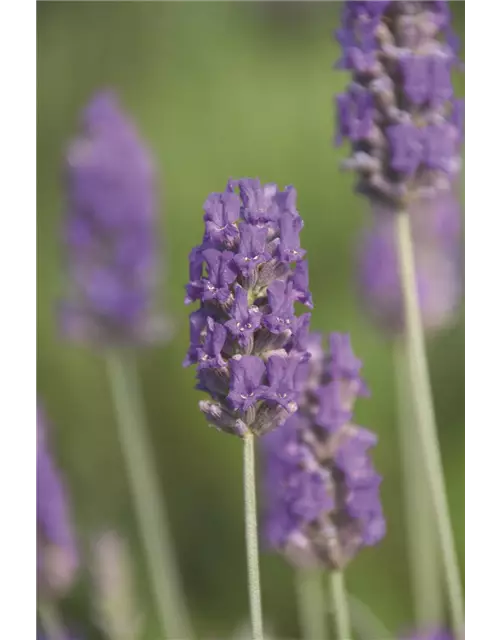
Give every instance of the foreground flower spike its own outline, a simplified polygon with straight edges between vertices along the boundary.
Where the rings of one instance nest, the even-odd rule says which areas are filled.
[[[189,282],[186,288],[186,303],[199,302],[199,307],[190,316],[190,346],[183,365],[197,364],[198,389],[209,393],[210,400],[202,400],[199,406],[209,423],[219,430],[242,438],[244,442],[244,490],[245,524],[251,630],[252,640],[264,640],[259,570],[257,516],[255,488],[254,436],[261,436],[279,427],[296,411],[302,376],[299,368],[308,360],[307,337],[310,315],[295,316],[295,302],[299,301],[311,308],[312,301],[308,286],[307,264],[299,238],[303,223],[296,207],[296,190],[290,186],[281,192],[275,184],[261,184],[258,179],[229,180],[224,193],[211,193],[204,205],[205,232],[201,244],[191,251],[189,259]]]
[[[337,97],[337,145],[347,138],[351,142],[353,154],[344,166],[358,173],[358,190],[374,201],[388,202],[399,208],[409,200],[433,197],[440,192],[449,190],[460,169],[459,147],[462,137],[462,103],[454,99],[450,71],[458,65],[456,36],[452,32],[448,2],[420,1],[370,1],[348,0],[345,4],[341,27],[336,34],[344,53],[338,65],[352,72],[353,80],[346,93]]]
[[[436,306],[435,292],[425,291],[430,275],[421,271],[424,267],[436,277],[450,282],[455,297],[455,280],[449,252],[442,261],[439,252],[430,254],[411,237],[417,224],[411,222],[411,208],[432,207],[437,200],[452,193],[461,168],[460,146],[463,138],[463,103],[454,98],[451,77],[453,69],[459,65],[457,40],[451,29],[451,14],[446,0],[345,0],[341,30],[336,35],[344,53],[338,66],[352,72],[352,80],[345,93],[337,98],[337,145],[348,139],[353,152],[343,165],[358,175],[357,190],[368,198],[375,214],[380,208],[389,210],[393,217],[400,296],[388,293],[387,277],[392,275],[390,250],[382,265],[378,256],[380,237],[375,238],[365,258],[369,264],[361,269],[368,274],[374,263],[376,268],[365,283],[379,319],[391,328],[404,328],[403,341],[418,438],[414,451],[427,477],[424,481],[416,475],[412,481],[432,503],[431,518],[423,516],[430,539],[422,543],[427,567],[435,566],[425,584],[419,587],[417,609],[423,611],[433,599],[427,594],[440,592],[439,564],[435,560],[436,545],[428,543],[435,531],[438,535],[455,635],[460,634],[464,619],[461,578],[447,499],[424,339],[426,322],[433,328],[446,320],[453,302],[449,295]],[[429,619],[418,622],[441,623],[441,610],[438,616],[428,611]],[[419,576],[423,575],[418,558],[420,552],[413,551]]]
[[[352,352],[348,335],[330,334],[330,352],[320,353],[315,347],[320,339],[320,335],[312,334],[310,338],[312,358],[300,366],[307,370],[308,377],[303,385],[298,412],[287,421],[284,426],[264,438],[263,445],[266,467],[264,489],[266,504],[265,532],[268,543],[281,552],[298,568],[320,567],[332,570],[343,570],[362,547],[377,544],[385,534],[385,523],[379,496],[380,476],[375,472],[369,452],[377,440],[373,433],[352,423],[352,408],[356,396],[367,391],[360,374],[361,363]]]
[[[257,179],[230,180],[224,192],[211,194],[204,205],[205,232],[202,244],[194,248],[190,256],[190,281],[186,288],[186,303],[198,301],[200,307],[190,316],[191,342],[184,365],[197,364],[198,388],[208,393],[212,400],[200,402],[200,407],[210,424],[222,431],[241,437],[251,434],[262,435],[282,424],[297,408],[297,367],[308,356],[304,346],[310,314],[296,317],[294,307],[296,300],[311,307],[312,301],[308,286],[308,270],[299,238],[303,222],[296,208],[296,193],[292,186],[281,192],[275,184],[261,184]]]
[[[93,580],[93,598],[97,624],[109,640],[135,640],[141,636],[142,621],[138,611],[134,590],[134,581],[132,567],[132,560],[126,544],[117,533],[110,531],[103,534],[95,540],[92,549],[92,560],[91,569]]]
[[[122,110],[113,93],[99,93],[89,104],[82,115],[82,132],[69,146],[66,159],[66,216],[64,233],[69,275],[67,299],[62,306],[62,322],[64,331],[74,340],[108,345],[150,342],[162,336],[164,327],[156,314],[154,301],[158,272],[158,259],[156,250],[157,222],[157,199],[154,166],[148,150],[140,138],[133,124]]]
[[[39,408],[37,418],[37,490],[36,503],[37,515],[37,547],[38,583],[41,593],[48,598],[56,598],[65,594],[73,584],[78,567],[78,556],[76,544],[65,487],[52,458],[47,441],[47,430],[42,412]]]

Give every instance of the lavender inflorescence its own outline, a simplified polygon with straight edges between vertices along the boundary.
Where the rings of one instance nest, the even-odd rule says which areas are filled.
[[[154,166],[148,150],[141,140],[133,124],[123,112],[113,93],[99,93],[90,103],[82,114],[82,132],[69,146],[66,161],[66,188],[67,210],[64,233],[66,246],[69,276],[67,299],[62,306],[62,328],[73,340],[111,345],[126,343],[147,342],[158,338],[164,329],[154,310],[154,302],[158,271],[156,244],[157,199]]]
[[[429,198],[449,189],[460,169],[459,147],[462,139],[464,102],[454,98],[451,77],[452,68],[458,65],[457,39],[452,30],[449,3],[442,1],[368,1],[348,0],[345,4],[341,27],[336,34],[343,51],[338,67],[352,71],[353,79],[346,93],[337,97],[338,126],[336,144],[348,138],[352,146],[352,157],[343,164],[358,173],[358,190],[374,201],[386,202],[397,208],[406,205],[412,199]]]
[[[377,544],[385,534],[385,523],[379,496],[380,477],[375,471],[368,452],[376,444],[377,438],[372,432],[352,423],[353,408],[356,397],[367,394],[367,388],[360,375],[361,363],[353,354],[348,334],[330,334],[330,350],[324,354],[321,334],[311,334],[309,338],[310,359],[300,365],[301,394],[297,413],[288,419],[284,426],[264,438],[262,443],[265,461],[264,496],[266,501],[265,518],[265,535],[270,546],[282,552],[295,566],[343,569],[362,547]]]
[[[77,549],[66,491],[59,473],[52,458],[47,441],[47,429],[42,411],[39,407],[37,415],[37,457],[36,480],[37,564],[37,579],[39,587],[46,596],[57,597],[66,593],[73,583],[79,564]]]
[[[200,307],[190,315],[190,346],[184,364],[197,366],[198,389],[207,392],[213,399],[200,402],[200,408],[210,424],[222,431],[242,437],[250,434],[261,435],[282,424],[297,408],[297,374],[300,363],[308,357],[306,346],[310,315],[295,316],[295,301],[313,307],[308,284],[308,266],[299,238],[303,223],[296,207],[296,190],[290,186],[281,192],[275,184],[260,184],[258,179],[229,180],[225,192],[210,194],[204,205],[205,231],[202,244],[193,249],[190,256],[190,281],[186,288],[186,303],[198,302]]]

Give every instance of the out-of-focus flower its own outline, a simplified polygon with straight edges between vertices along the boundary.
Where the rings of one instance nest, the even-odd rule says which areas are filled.
[[[450,632],[440,629],[433,630],[422,632],[415,632],[401,637],[401,640],[454,640]]]
[[[287,420],[286,424],[265,437],[262,442],[265,461],[265,473],[263,487],[265,504],[265,535],[270,546],[283,552],[292,563],[300,567],[324,567],[332,569],[342,569],[362,547],[377,544],[385,534],[385,522],[379,498],[380,477],[375,471],[368,450],[376,444],[376,436],[371,432],[352,423],[353,404],[358,395],[367,393],[366,386],[360,375],[361,363],[351,351],[349,336],[341,334],[330,334],[330,351],[325,354],[318,349],[321,344],[321,336],[312,333],[309,340],[311,359],[300,365],[302,385],[298,412]]]
[[[36,500],[37,540],[37,576],[40,589],[48,595],[56,597],[64,594],[73,584],[78,566],[78,556],[67,496],[62,480],[50,453],[47,441],[47,431],[42,411],[38,408],[37,419],[37,493]]]
[[[462,291],[462,282],[461,271],[462,262],[456,233],[453,229],[454,221],[441,214],[436,208],[436,214],[427,217],[427,229],[425,211],[419,216],[416,211],[412,218],[417,288],[423,326],[428,331],[434,331],[442,328],[453,322],[461,299]],[[405,317],[403,296],[400,279],[394,216],[375,216],[372,226],[365,231],[359,248],[358,285],[362,307],[379,328],[391,335],[399,333],[403,330]]]
[[[93,545],[91,569],[93,580],[93,600],[99,626],[110,640],[133,640],[139,637],[141,633],[141,621],[134,592],[134,581],[132,573],[131,559],[125,542],[114,532],[106,532],[96,539]]]
[[[352,72],[353,79],[346,93],[337,97],[337,145],[347,138],[351,142],[352,156],[344,165],[358,174],[358,190],[368,196],[372,202],[386,202],[396,208],[407,206],[411,200],[432,197],[449,190],[460,168],[459,148],[462,138],[463,102],[454,99],[451,78],[452,69],[458,64],[457,39],[452,30],[448,3],[428,1],[370,1],[347,0],[344,4],[342,25],[337,34],[343,53],[339,66]]]
[[[70,144],[66,159],[66,217],[64,225],[64,236],[68,267],[68,293],[61,310],[63,329],[73,340],[112,344],[143,342],[158,339],[165,328],[154,310],[158,271],[158,258],[156,248],[157,199],[154,167],[149,153],[131,122],[123,112],[115,96],[109,92],[95,96],[82,114],[82,133]]]
[[[291,186],[280,192],[276,184],[260,184],[259,180],[244,179],[229,182],[224,193],[212,193],[205,203],[205,232],[202,244],[194,248],[190,255],[190,281],[186,288],[186,303],[197,301],[200,307],[190,315],[190,345],[184,365],[197,364],[198,388],[211,395],[211,401],[200,401],[200,407],[210,424],[223,431],[242,437],[249,433],[261,435],[283,423],[297,408],[297,374],[300,363],[308,357],[305,346],[310,315],[295,316],[294,303],[299,301],[310,307],[312,302],[308,286],[307,263],[298,237],[304,223],[296,208],[296,190]]]

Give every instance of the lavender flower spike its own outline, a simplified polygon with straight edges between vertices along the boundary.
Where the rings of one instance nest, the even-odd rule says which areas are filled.
[[[432,512],[421,511],[420,525],[431,537],[437,530],[450,607],[453,631],[456,636],[462,636],[464,612],[461,580],[438,441],[429,372],[425,352],[425,326],[434,328],[446,322],[453,311],[456,299],[456,269],[458,248],[446,239],[441,247],[433,237],[429,242],[419,240],[422,208],[433,205],[441,198],[452,197],[461,166],[460,149],[463,138],[463,104],[454,99],[451,75],[453,69],[460,66],[457,54],[457,39],[452,30],[448,0],[390,0],[367,2],[348,0],[344,3],[342,26],[337,35],[343,51],[341,66],[351,72],[352,80],[345,94],[338,98],[338,143],[347,137],[353,151],[344,166],[358,174],[357,191],[367,197],[376,215],[384,208],[393,216],[394,234],[397,238],[397,252],[386,239],[386,229],[378,227],[369,241],[362,269],[369,302],[393,331],[404,329],[409,387],[416,415],[415,423],[421,449],[413,449],[418,458],[414,472],[404,465],[408,489],[432,502]],[[438,598],[428,594],[440,594],[440,580],[436,546],[431,543],[417,547],[421,535],[416,534],[411,554],[417,569],[425,563],[426,571],[412,571],[415,581],[416,607],[430,623],[442,619]],[[405,421],[401,421],[403,438],[412,438]],[[393,282],[393,263],[397,264],[398,282]],[[420,467],[428,477],[428,483],[422,482]]]
[[[413,199],[428,198],[449,190],[460,168],[459,148],[462,137],[462,105],[454,100],[451,79],[452,68],[458,66],[456,39],[451,29],[448,2],[379,1],[367,2],[348,0],[344,5],[343,24],[337,34],[343,53],[340,66],[352,72],[352,81],[345,94],[337,97],[338,127],[336,138],[337,145],[347,138],[352,144],[352,156],[344,165],[358,174],[358,190],[369,197],[372,202],[384,201],[399,209]]]
[[[63,331],[75,341],[110,344],[148,342],[161,337],[165,328],[153,309],[158,270],[158,259],[156,250],[157,214],[155,171],[151,157],[130,120],[123,112],[113,93],[100,93],[92,99],[82,115],[82,132],[69,146],[66,159],[66,215],[64,230],[69,276],[69,289],[61,310]]]
[[[330,350],[327,354],[317,348],[320,336],[312,334],[310,338],[311,359],[301,364],[308,374],[303,380],[298,412],[286,421],[284,426],[264,438],[262,444],[265,459],[264,496],[266,501],[265,520],[266,537],[270,546],[284,553],[291,563],[300,568],[324,567],[330,569],[343,569],[362,547],[377,544],[385,535],[385,524],[379,494],[380,476],[375,472],[368,451],[377,441],[375,434],[352,423],[352,406],[356,395],[364,391],[365,387],[360,375],[361,362],[355,358],[351,350],[348,336],[337,334],[330,335]]]
[[[199,309],[190,314],[191,342],[184,365],[197,364],[198,388],[208,393],[212,399],[200,402],[200,407],[210,424],[223,431],[242,437],[249,434],[262,435],[282,424],[297,408],[298,386],[298,366],[309,357],[305,348],[309,317],[296,317],[294,307],[296,300],[312,307],[312,301],[308,286],[307,262],[303,258],[306,252],[300,248],[299,235],[303,222],[295,206],[296,194],[292,186],[281,193],[275,184],[261,185],[258,180],[230,180],[224,192],[211,194],[205,204],[205,232],[202,243],[190,253],[190,281],[187,287],[186,302],[199,301]]]
[[[54,463],[48,447],[47,436],[47,430],[42,412],[39,408],[37,416],[37,494],[36,498],[37,540],[37,578],[39,587],[47,596],[56,597],[65,594],[73,584],[79,563],[75,539],[66,492],[58,471]]]

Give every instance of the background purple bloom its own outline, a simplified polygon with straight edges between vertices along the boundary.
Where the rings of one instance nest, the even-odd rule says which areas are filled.
[[[413,231],[413,240],[418,293],[423,324],[426,331],[435,331],[447,326],[455,320],[463,291],[462,259],[459,241],[460,213],[456,202],[451,196],[429,202],[426,207],[418,207],[417,203],[410,209]],[[364,309],[379,328],[389,334],[398,334],[404,329],[404,312],[402,292],[400,282],[394,222],[394,217],[378,212],[370,228],[366,229],[360,243],[358,257],[358,287],[360,301]]]
[[[66,159],[66,214],[64,230],[68,269],[68,287],[67,298],[62,307],[63,330],[74,340],[111,344],[147,341],[158,338],[161,325],[153,310],[157,278],[156,228],[157,204],[154,167],[148,151],[143,144],[132,123],[122,111],[115,96],[110,93],[102,93],[94,97],[82,114],[80,135],[70,143]]]
[[[308,379],[303,380],[298,412],[287,420],[284,426],[264,438],[262,444],[264,459],[263,495],[265,503],[265,535],[270,546],[283,552],[294,565],[305,567],[343,568],[362,547],[377,544],[385,534],[385,522],[379,496],[380,477],[375,471],[368,450],[376,444],[377,438],[372,432],[351,423],[353,396],[346,405],[344,396],[346,380],[358,382],[354,396],[365,388],[360,376],[361,363],[352,352],[348,335],[330,334],[330,352],[325,353],[318,349],[320,337],[312,333],[310,341],[311,358],[300,366],[308,370]]]
[[[186,302],[199,301],[200,309],[192,313],[190,319],[190,345],[184,364],[197,364],[198,388],[209,393],[214,401],[201,401],[200,406],[210,424],[222,430],[242,437],[250,431],[258,435],[269,431],[281,424],[297,409],[298,380],[297,369],[301,361],[307,358],[306,349],[309,315],[297,319],[294,307],[296,301],[313,306],[308,286],[307,262],[302,259],[306,252],[300,248],[299,234],[304,224],[296,208],[296,193],[292,186],[280,192],[275,184],[261,184],[257,179],[230,180],[224,193],[210,195],[205,204],[205,231],[202,244],[191,251]]]
[[[36,490],[37,554],[38,584],[41,589],[55,595],[61,595],[67,591],[73,583],[78,566],[78,556],[67,496],[61,477],[55,465],[48,447],[46,427],[41,409],[37,411],[37,449]]]

